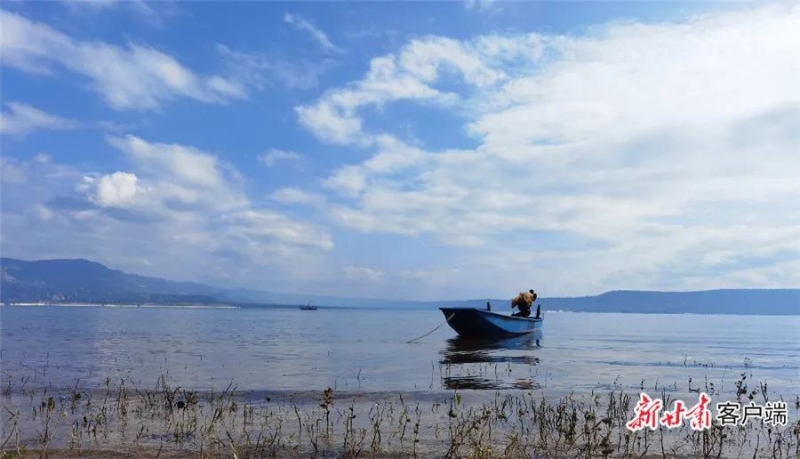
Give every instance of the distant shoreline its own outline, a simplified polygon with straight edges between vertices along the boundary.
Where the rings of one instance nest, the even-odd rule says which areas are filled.
[[[175,282],[164,279],[125,273],[85,259],[24,261],[10,258],[0,258],[0,302],[10,305],[33,306],[102,306],[111,307],[210,308],[297,308],[310,302],[322,309],[416,310],[436,311],[438,307],[475,307],[481,309],[490,301],[493,306],[510,305],[510,298],[475,297],[471,298],[420,300],[353,297],[340,297],[313,292],[297,293],[267,291],[245,288],[217,287],[191,282]],[[800,289],[731,288],[682,292],[675,291],[613,290],[595,295],[575,297],[552,297],[544,290],[540,291],[539,300],[544,311],[661,314],[737,315],[754,316],[800,316]]]
[[[196,304],[156,304],[152,303],[130,304],[69,302],[71,303],[37,302],[20,302],[18,303],[0,303],[0,306],[17,307],[32,307],[97,308],[126,309],[296,309],[303,305],[265,304],[224,304],[218,305]],[[723,312],[633,311],[608,310],[604,311],[593,310],[589,311],[560,309],[556,310],[542,309],[543,314],[580,313],[619,314],[670,315],[726,316],[778,316],[795,317],[800,316],[800,312],[796,313],[772,313],[754,312],[750,313],[734,312],[727,313]],[[370,310],[374,312],[389,311],[438,311],[436,307],[382,307],[372,308],[364,306],[319,306],[319,310]],[[468,309],[473,306],[463,306]]]
[[[91,307],[114,308],[139,309],[169,308],[180,309],[241,309],[241,306],[231,305],[209,305],[197,304],[179,305],[157,304],[125,304],[103,303],[83,303],[77,302],[73,303],[31,302],[24,302],[20,303],[3,303],[2,306],[27,307]]]

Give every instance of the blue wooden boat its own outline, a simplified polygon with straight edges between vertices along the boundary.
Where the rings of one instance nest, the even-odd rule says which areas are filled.
[[[502,338],[523,335],[542,329],[543,318],[532,318],[514,317],[476,308],[440,308],[450,326],[462,337],[476,339],[489,339]]]

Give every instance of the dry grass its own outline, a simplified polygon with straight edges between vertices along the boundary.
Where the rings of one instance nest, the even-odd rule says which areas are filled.
[[[163,376],[153,388],[141,389],[126,381],[107,381],[101,390],[88,391],[75,388],[60,393],[26,387],[25,380],[14,386],[10,378],[4,385],[2,450],[5,457],[184,457],[215,458],[298,457],[595,458],[797,458],[800,453],[800,422],[783,427],[773,427],[757,422],[735,427],[714,426],[706,431],[694,431],[687,427],[630,432],[626,427],[639,396],[621,390],[583,395],[572,395],[553,401],[531,391],[496,392],[494,398],[468,403],[458,391],[432,401],[406,400],[402,394],[378,400],[326,390],[313,399],[253,400],[251,394],[239,393],[232,384],[225,391],[199,393],[171,386]],[[730,399],[770,399],[765,382],[756,390],[748,390],[744,375]],[[660,390],[666,406],[671,406],[670,393]],[[800,401],[792,403],[796,420]]]

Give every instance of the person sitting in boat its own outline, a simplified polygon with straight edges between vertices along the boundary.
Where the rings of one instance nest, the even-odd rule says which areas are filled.
[[[512,301],[512,311],[515,307],[519,309],[519,312],[512,314],[512,316],[517,317],[529,317],[531,312],[531,308],[533,304],[537,298],[537,295],[533,289],[531,289],[527,292],[522,292],[516,297]]]

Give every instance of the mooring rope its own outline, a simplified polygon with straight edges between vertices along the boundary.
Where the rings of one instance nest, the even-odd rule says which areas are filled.
[[[407,343],[412,343],[421,339],[431,334],[440,328],[448,322],[455,314],[455,312],[448,317],[446,318],[445,322],[442,323],[430,331],[423,335],[415,339],[407,341]]]

